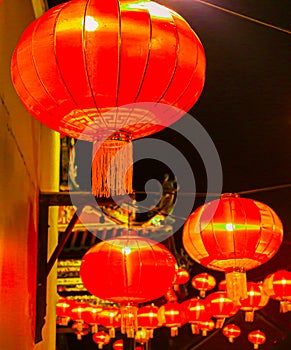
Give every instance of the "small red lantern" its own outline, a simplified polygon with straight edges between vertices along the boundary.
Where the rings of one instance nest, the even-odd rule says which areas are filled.
[[[13,55],[11,66],[13,84],[23,104],[32,115],[50,128],[77,139],[97,142],[105,130],[110,131],[109,136],[97,153],[92,168],[92,189],[95,196],[106,196],[124,194],[124,188],[119,184],[127,167],[132,165],[132,155],[129,147],[122,147],[134,139],[155,133],[177,120],[196,103],[202,91],[205,78],[205,54],[201,43],[194,32],[184,19],[173,11],[157,3],[149,1],[115,0],[68,1],[49,10],[31,24],[22,35]],[[106,182],[109,165],[116,152],[123,148],[123,157],[118,157],[116,174],[120,175]],[[178,107],[176,111],[150,114],[143,103],[152,102],[158,110],[161,105]],[[132,192],[132,168],[125,177],[128,192]]]
[[[207,336],[208,332],[213,330],[215,327],[214,321],[210,319],[206,321],[199,321],[198,326],[199,328],[202,332],[202,336]]]
[[[226,318],[230,317],[236,314],[239,310],[239,305],[235,304],[233,300],[228,297],[226,292],[222,291],[218,291],[210,294],[206,297],[205,302],[206,306],[209,310],[209,312],[211,316],[217,319],[216,324],[216,328],[222,328],[223,325]]]
[[[229,342],[233,343],[235,338],[239,337],[241,333],[241,329],[237,326],[234,324],[229,324],[225,326],[224,326],[222,331],[223,335],[227,337],[229,341]]]
[[[240,309],[244,311],[245,311],[245,321],[248,322],[253,322],[254,318],[254,311],[260,309],[268,304],[269,297],[265,295],[262,290],[262,286],[261,288],[258,283],[251,282],[247,282],[247,293],[248,297],[245,299],[241,299],[240,304],[241,302],[241,306]]]
[[[136,331],[135,336],[135,341],[143,345],[144,344],[146,344],[149,340],[149,336],[148,331],[147,333],[145,329],[140,329]]]
[[[254,343],[254,349],[258,349],[260,344],[261,345],[264,344],[266,340],[266,335],[262,332],[259,330],[254,330],[248,334],[248,339],[253,345]]]
[[[185,312],[181,305],[182,304],[180,304],[176,302],[168,302],[160,307],[158,313],[159,322],[164,326],[169,327],[170,331],[171,337],[177,336],[178,334],[178,328],[182,326],[185,322],[186,321]]]
[[[70,312],[70,316],[72,320],[77,321],[84,321],[84,320],[83,316],[89,306],[87,303],[83,302],[76,302],[74,306],[74,307],[71,308]]]
[[[137,304],[158,298],[165,294],[174,280],[176,260],[169,250],[164,246],[144,237],[132,236],[122,236],[101,242],[89,249],[83,258],[80,270],[80,275],[84,285],[90,293],[102,299],[121,304],[121,330],[124,334],[127,330],[131,332],[137,329]]]
[[[82,315],[84,321],[92,327],[91,331],[93,332],[91,333],[95,333],[98,331],[99,315],[100,313],[103,309],[103,307],[99,305],[95,305],[97,306],[88,306],[85,310]]]
[[[148,334],[149,338],[153,338],[153,334],[154,330],[162,325],[159,322],[158,316],[158,312],[159,308],[157,306],[153,305],[147,305],[138,309],[137,317],[138,323],[138,327],[139,327],[146,330]]]
[[[109,307],[104,307],[102,311],[100,312],[98,317],[99,321],[99,323],[105,327],[109,330],[109,336],[112,338],[116,337],[115,336],[115,329],[120,327],[121,325],[121,319],[120,310],[118,307],[114,306],[107,306]]]
[[[176,269],[175,278],[173,284],[176,285],[186,284],[189,280],[190,276],[189,272],[185,269],[180,267]]]
[[[211,275],[207,273],[202,273],[197,275],[192,278],[191,283],[193,287],[194,288],[200,291],[200,296],[204,298],[206,294],[207,291],[211,290],[215,287],[216,283],[216,282],[215,278]]]
[[[275,255],[281,245],[283,237],[283,229],[281,221],[274,211],[267,205],[254,200],[243,198],[236,194],[223,194],[220,199],[209,202],[195,210],[189,217],[184,225],[183,234],[183,244],[190,257],[205,267],[226,272],[227,294],[238,304],[241,297],[246,298],[247,296],[245,271],[252,269],[268,261],[271,257]]]
[[[124,343],[122,339],[118,340],[117,340],[113,343],[112,347],[113,345],[113,350],[123,350],[124,348]]]
[[[110,336],[105,332],[101,331],[101,332],[94,333],[93,337],[92,338],[95,343],[98,344],[98,349],[102,349],[104,345],[106,345],[110,343]]]
[[[185,311],[185,314],[187,322],[191,324],[192,335],[193,334],[199,334],[199,325],[198,327],[199,322],[204,321],[208,321],[211,316],[209,312],[206,307],[205,301],[202,299],[197,298],[193,298],[183,302],[182,305]]]
[[[90,330],[90,327],[85,322],[81,321],[78,321],[73,323],[72,328],[77,337],[78,340],[82,340],[82,336],[84,336],[88,334]]]
[[[289,307],[291,300],[291,272],[284,270],[280,270],[276,272],[267,276],[263,283],[263,289],[266,294],[271,298],[280,301],[280,312],[284,313],[289,311]]]
[[[71,316],[71,310],[73,307],[75,303],[73,300],[70,300],[66,298],[60,297],[56,305],[57,324],[63,326],[67,326],[70,320]]]

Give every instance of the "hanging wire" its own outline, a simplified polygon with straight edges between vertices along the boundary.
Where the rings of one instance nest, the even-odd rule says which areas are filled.
[[[242,18],[247,20],[264,26],[269,28],[277,30],[283,32],[287,34],[291,34],[291,31],[287,29],[276,26],[253,18],[236,12],[219,6],[209,3],[205,1],[199,0],[192,0],[202,4],[219,10],[238,17]]]

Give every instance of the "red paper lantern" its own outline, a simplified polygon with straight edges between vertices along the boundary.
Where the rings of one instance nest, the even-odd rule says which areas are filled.
[[[272,274],[268,275],[265,279],[263,283],[263,289],[266,294],[271,298],[280,301],[280,312],[289,312],[289,306],[291,303],[291,272],[284,270],[279,270]]]
[[[239,337],[241,333],[241,329],[237,326],[234,324],[229,324],[225,326],[224,326],[222,331],[223,335],[227,337],[229,340],[229,342],[233,343],[235,338]]]
[[[153,305],[147,305],[138,309],[137,315],[138,327],[145,329],[147,331],[149,338],[153,338],[153,334],[154,330],[155,329],[161,326],[161,325],[158,318],[158,312],[159,308],[157,306]]]
[[[57,324],[63,326],[67,326],[69,321],[70,321],[71,315],[71,310],[74,306],[75,302],[72,300],[66,299],[68,298],[60,297],[56,305],[56,308]]]
[[[92,167],[93,193],[98,196],[103,195],[109,196],[109,188],[103,184],[103,191],[100,191],[100,184],[105,180],[109,164],[116,152],[131,140],[158,132],[178,119],[195,104],[202,91],[205,78],[205,55],[201,42],[186,21],[175,12],[159,4],[146,0],[139,1],[125,0],[80,0],[63,3],[49,10],[29,25],[21,37],[13,54],[11,66],[13,84],[23,104],[32,115],[50,128],[72,137],[96,142],[107,129],[109,139],[100,149]],[[177,107],[174,111],[166,113],[166,107],[161,114],[157,105],[157,113],[149,113],[143,102]],[[117,164],[123,172],[132,160],[130,151],[124,151]],[[127,176],[127,190],[132,191],[130,179],[132,171]],[[117,194],[125,188],[113,188]],[[118,185],[118,181],[106,185]]]
[[[82,340],[82,337],[88,334],[90,330],[90,327],[85,322],[81,321],[78,321],[73,323],[72,328],[77,337],[78,340]]]
[[[173,283],[177,285],[186,284],[189,280],[190,276],[189,272],[185,269],[180,267],[179,266],[176,270],[174,282]]]
[[[94,334],[92,338],[95,343],[98,344],[98,349],[102,349],[104,345],[106,345],[110,343],[110,337],[106,332],[102,331],[95,333]]]
[[[248,339],[253,345],[254,343],[254,349],[258,349],[259,345],[261,345],[265,343],[266,339],[266,335],[262,332],[259,330],[254,330],[248,334]]]
[[[192,298],[182,303],[182,305],[185,311],[185,314],[187,322],[191,324],[191,329],[193,334],[199,334],[199,322],[204,321],[208,321],[211,316],[208,309],[207,308],[204,300],[202,299],[196,298]]]
[[[113,345],[113,350],[123,350],[124,348],[124,343],[122,339],[118,340],[117,340],[113,343],[112,347]]]
[[[246,288],[246,278],[245,271],[252,269],[268,261],[278,250],[282,242],[283,236],[283,229],[281,221],[274,211],[267,205],[254,200],[239,197],[237,194],[223,194],[221,198],[210,202],[200,207],[191,214],[184,225],[183,236],[183,243],[186,250],[190,257],[205,267],[226,272],[227,291],[229,296],[239,303],[240,297],[247,297]]]
[[[200,296],[205,298],[206,292],[214,288],[216,284],[216,282],[215,278],[211,275],[207,273],[202,273],[197,275],[192,278],[191,283],[193,287],[194,288],[200,291]]]
[[[135,341],[143,345],[144,344],[146,344],[149,340],[149,336],[148,331],[147,333],[145,329],[140,329],[136,331],[135,336]]]
[[[211,315],[213,317],[217,319],[216,324],[216,328],[222,328],[223,325],[226,318],[230,317],[236,314],[239,310],[239,305],[235,304],[233,300],[228,297],[226,292],[222,291],[218,291],[210,294],[206,297],[205,301],[206,307]]]
[[[82,314],[83,320],[92,327],[91,329],[92,333],[96,333],[98,330],[98,325],[100,322],[99,317],[100,313],[103,309],[103,307],[99,305],[95,305],[97,306],[88,306]]]
[[[109,330],[109,336],[112,338],[116,337],[115,336],[115,329],[120,327],[121,325],[121,319],[120,310],[118,307],[114,306],[107,306],[109,307],[104,307],[102,311],[100,312],[98,317],[99,323],[105,327]]]
[[[160,307],[158,313],[159,322],[164,326],[169,327],[170,331],[171,337],[177,336],[178,334],[178,328],[180,328],[186,321],[186,317],[185,312],[183,308],[180,303],[174,302],[168,302]]]
[[[202,331],[202,336],[207,336],[208,332],[213,330],[215,327],[214,321],[210,319],[206,321],[199,321],[198,324],[199,329]]]
[[[164,246],[144,237],[132,236],[122,236],[104,241],[90,248],[84,256],[82,262],[80,269],[80,276],[85,287],[91,293],[99,298],[121,304],[121,330],[123,334],[127,330],[131,333],[127,336],[134,336],[133,332],[137,327],[137,304],[158,298],[165,294],[174,280],[176,260],[170,251]]]
[[[241,302],[241,306],[240,309],[244,311],[245,311],[245,321],[248,322],[253,322],[254,318],[254,311],[260,309],[265,306],[267,305],[269,298],[263,291],[261,286],[257,283],[251,282],[247,282],[247,294],[249,296],[245,299],[241,299],[240,304]]]

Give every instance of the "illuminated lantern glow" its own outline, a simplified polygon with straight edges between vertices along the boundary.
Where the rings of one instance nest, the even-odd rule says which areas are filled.
[[[240,304],[241,302],[241,306],[240,309],[244,311],[245,311],[245,321],[248,322],[253,322],[254,318],[254,311],[260,309],[268,304],[269,297],[263,293],[262,288],[258,283],[251,282],[247,282],[247,293],[248,297],[245,299],[241,299]]]
[[[98,330],[99,317],[99,313],[103,310],[103,307],[99,305],[95,305],[97,306],[88,306],[85,310],[82,315],[83,320],[92,327],[91,330],[92,333],[96,333]]]
[[[191,283],[193,287],[194,288],[200,291],[200,295],[203,299],[205,296],[207,291],[211,290],[215,287],[216,283],[216,282],[215,278],[211,275],[207,273],[202,273],[197,275],[192,278]]]
[[[183,233],[183,244],[186,251],[193,260],[208,268],[220,271],[224,271],[226,275],[227,293],[237,304],[241,298],[247,298],[246,279],[246,271],[254,268],[266,262],[276,254],[282,242],[283,236],[283,229],[281,221],[275,212],[267,205],[251,199],[243,198],[236,194],[223,194],[220,199],[209,202],[195,210],[188,218],[184,226]]]
[[[186,321],[185,311],[184,310],[180,303],[174,302],[168,302],[160,307],[158,311],[158,315],[159,321],[162,325],[170,328],[170,333],[171,337],[177,336],[178,334],[178,328],[180,328]]]
[[[109,307],[104,307],[102,311],[99,313],[98,317],[99,323],[108,329],[110,338],[114,338],[115,336],[115,329],[120,327],[121,325],[121,319],[120,310],[118,307],[114,306],[107,306]]]
[[[198,326],[199,328],[202,332],[202,336],[207,336],[208,332],[213,330],[215,327],[214,321],[210,319],[206,321],[199,321]]]
[[[77,321],[72,324],[72,328],[77,337],[78,340],[82,340],[82,337],[88,334],[90,330],[90,327],[85,322],[81,321]]]
[[[118,339],[120,340],[117,340],[112,344],[113,348],[113,350],[123,350],[124,348],[124,343],[122,339]]]
[[[206,307],[205,301],[202,299],[197,298],[193,298],[188,300],[187,300],[182,303],[183,309],[184,307],[187,322],[191,324],[192,335],[193,334],[199,334],[200,330],[199,329],[199,322],[204,321],[208,321],[211,316],[209,312]]]
[[[223,335],[227,337],[229,341],[229,342],[233,343],[235,338],[239,337],[241,333],[241,329],[237,326],[234,324],[229,324],[225,326],[224,326],[222,330]]]
[[[72,320],[77,321],[84,321],[84,317],[83,319],[84,314],[89,306],[87,303],[83,302],[75,302],[74,307],[71,308],[70,312],[70,316]]]
[[[206,61],[203,47],[198,37],[184,19],[175,12],[157,3],[147,0],[137,1],[127,0],[80,0],[67,2],[54,7],[30,24],[21,37],[15,49],[11,64],[12,80],[17,93],[27,110],[36,118],[50,128],[68,136],[98,143],[105,130],[113,132],[100,148],[92,166],[92,191],[97,197],[109,196],[110,192],[115,195],[124,194],[124,187],[117,188],[121,179],[116,176],[132,163],[132,155],[129,146],[125,149],[114,165],[120,167],[113,182],[106,183],[104,176],[107,172],[109,164],[117,151],[125,145],[131,145],[131,140],[152,134],[175,122],[196,103],[204,87]],[[175,113],[158,113],[153,115],[138,105],[145,102],[175,107]],[[132,168],[126,175],[127,192],[132,193]]]
[[[280,270],[269,275],[264,279],[263,284],[263,289],[266,294],[272,299],[280,301],[280,312],[284,313],[289,311],[289,307],[291,304],[291,272],[286,270]]]
[[[143,345],[144,344],[148,342],[149,340],[149,336],[145,329],[140,329],[136,331],[135,336],[135,341]]]
[[[176,271],[175,278],[173,284],[176,285],[186,284],[189,280],[190,279],[190,275],[188,271],[185,269],[180,267],[176,269]]]
[[[226,292],[224,291],[219,291],[209,294],[205,299],[205,301],[206,307],[209,311],[212,317],[216,318],[216,328],[222,328],[224,323],[225,319],[234,315],[239,311],[239,307],[233,300],[228,297]]]
[[[106,345],[110,343],[110,337],[107,333],[103,331],[99,331],[99,332],[94,333],[92,338],[94,342],[98,345],[98,349],[102,349],[104,345]]]
[[[266,340],[266,335],[262,332],[259,330],[254,330],[248,334],[248,338],[249,342],[250,342],[254,345],[254,349],[258,349],[260,344],[261,345],[264,344]]]
[[[139,307],[137,315],[138,327],[146,330],[147,333],[149,338],[153,338],[154,329],[161,327],[161,325],[159,322],[158,316],[158,312],[159,308],[157,306],[153,305],[145,305],[147,306]]]
[[[89,249],[83,257],[80,269],[80,276],[86,289],[92,294],[101,299],[120,304],[121,318],[121,331],[131,337],[137,329],[137,304],[156,299],[164,295],[174,280],[176,260],[170,251],[164,246],[144,237],[132,236],[121,236],[101,242]]]
[[[70,320],[71,316],[71,310],[74,306],[74,301],[62,297],[61,299],[60,297],[56,305],[57,324],[63,326],[67,326]]]

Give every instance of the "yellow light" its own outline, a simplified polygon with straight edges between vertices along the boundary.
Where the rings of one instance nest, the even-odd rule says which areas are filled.
[[[95,31],[99,26],[99,24],[94,17],[90,16],[86,16],[85,19],[85,21],[83,19],[82,24],[83,26],[85,22],[85,29],[87,31]]]
[[[232,232],[234,229],[234,224],[230,223],[227,223],[225,226],[226,230]]]
[[[128,247],[123,247],[122,249],[122,253],[125,255],[129,255],[131,253],[131,249]]]

